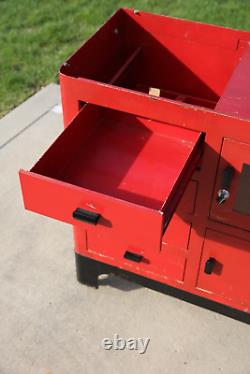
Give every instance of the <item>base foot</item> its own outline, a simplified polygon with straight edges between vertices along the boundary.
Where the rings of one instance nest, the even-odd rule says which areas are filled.
[[[77,279],[79,282],[88,286],[98,288],[98,274],[99,276],[98,269],[98,264],[91,260],[85,257],[81,256],[76,253],[75,260],[76,258],[76,271]]]

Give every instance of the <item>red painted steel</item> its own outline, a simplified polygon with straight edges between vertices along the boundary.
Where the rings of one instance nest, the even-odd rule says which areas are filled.
[[[200,154],[200,133],[189,130],[110,110],[99,110],[100,117],[96,118],[96,107],[86,106],[38,162],[29,172],[21,171],[20,175],[25,206],[26,208],[72,224],[78,225],[77,221],[73,220],[72,213],[76,208],[81,208],[101,214],[101,219],[97,226],[91,226],[87,223],[80,223],[80,228],[87,229],[88,245],[92,251],[97,251],[101,248],[103,254],[116,258],[124,253],[124,248],[130,249],[136,248],[150,263],[150,252],[159,252],[164,224],[171,214],[176,195],[180,198],[179,190],[186,187],[185,175],[194,169],[193,157]],[[145,227],[150,227],[150,231],[145,232]],[[47,199],[39,199],[43,195]]]
[[[235,226],[249,230],[250,228],[250,215],[245,215],[237,212],[234,208],[237,192],[238,194],[239,182],[243,163],[250,164],[250,144],[240,142],[225,138],[223,144],[221,152],[221,156],[216,180],[215,189],[212,208],[210,215],[211,218],[217,221],[220,221],[229,225]],[[221,178],[223,171],[227,165],[232,165],[235,171],[232,183],[230,189],[230,198],[223,204],[219,206],[216,202],[216,196],[217,192],[220,188]]]
[[[61,67],[60,74],[65,130],[31,170],[19,172],[26,208],[74,225],[75,249],[77,253],[139,274],[246,312],[250,311],[250,286],[248,281],[250,266],[250,213],[241,213],[234,208],[239,195],[243,164],[250,167],[250,33],[242,31],[124,9],[121,9]],[[96,226],[73,219],[71,214],[77,207],[102,214]],[[226,167],[233,167],[234,173],[228,187],[230,196],[223,204],[218,204],[218,192],[222,187]],[[143,255],[142,263],[133,263],[123,257],[126,250]],[[245,177],[245,192],[250,187]],[[212,263],[211,274],[205,273]],[[204,142],[203,152],[200,160],[202,142]],[[155,95],[148,94],[153,87]]]
[[[197,287],[218,295],[230,302],[232,299],[239,302],[244,310],[248,311],[250,292],[250,288],[248,287],[249,279],[249,242],[227,235],[222,234],[211,230],[208,230],[204,244],[200,269],[197,283]],[[208,275],[204,273],[204,269],[206,261],[209,257],[215,258],[216,262],[212,274]]]

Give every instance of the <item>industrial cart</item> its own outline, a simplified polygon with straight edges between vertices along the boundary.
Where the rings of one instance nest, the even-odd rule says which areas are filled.
[[[74,54],[60,68],[60,79],[65,129],[30,171],[19,171],[25,207],[32,211],[72,224],[74,232],[77,274],[78,281],[98,288],[98,275],[105,273],[115,273],[150,287],[249,323],[250,319],[250,88],[250,33],[226,28],[121,8]]]

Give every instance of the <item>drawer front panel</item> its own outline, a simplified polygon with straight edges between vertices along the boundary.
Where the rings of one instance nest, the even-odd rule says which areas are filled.
[[[191,225],[186,216],[194,213],[198,181],[190,181],[180,202],[175,213],[172,218],[166,230],[162,239],[160,268],[163,273],[170,278],[182,282],[184,279],[186,264],[186,260],[189,238],[191,229]]]
[[[143,252],[143,256],[149,257],[150,253],[160,251],[160,246],[162,234],[162,213],[104,195],[49,178],[30,172],[20,171],[20,177],[25,207],[29,210],[69,223],[82,228],[87,233],[88,249],[95,251],[99,251],[110,256],[116,256],[118,250],[122,251]],[[73,218],[73,213],[78,207],[86,211],[101,215],[96,224]]]
[[[179,204],[177,208],[177,213],[182,213],[193,214],[195,209],[196,195],[197,194],[198,182],[193,180],[191,180],[187,186],[187,187]]]
[[[162,239],[162,243],[163,247],[162,249],[166,250],[168,247],[175,248],[182,250],[186,250],[188,245],[188,241],[190,232],[190,224],[187,218],[187,214],[193,214],[195,207],[196,194],[197,188],[197,181],[191,181],[188,185],[182,198],[177,208],[176,212],[173,216],[166,230]]]
[[[213,202],[210,216],[214,220],[244,229],[250,231],[250,179],[249,175],[250,159],[250,144],[242,143],[229,139],[225,139],[223,144],[215,188],[215,192],[213,198]],[[218,192],[223,186],[223,175],[224,177],[224,182],[229,182],[228,188],[230,195],[223,203],[219,204],[217,200],[218,198]]]
[[[228,300],[234,300],[242,303],[242,305],[250,307],[250,285],[249,281],[250,261],[250,242],[209,230],[208,229],[204,243],[198,279],[196,287],[221,296]]]
[[[183,282],[185,273],[187,259],[186,257],[186,253],[183,251],[177,251],[175,248],[169,247],[164,248],[164,245],[160,257],[160,261],[158,261],[158,265],[160,272],[166,276],[168,278],[179,282]]]
[[[183,282],[185,273],[188,242],[191,228],[191,224],[187,221],[186,216],[193,213],[195,208],[195,203],[198,183],[195,181],[190,181],[178,206],[177,211],[172,218],[166,231],[162,239],[161,250],[158,254],[156,250],[149,256],[143,249],[139,243],[137,247],[131,246],[128,247],[132,253],[142,255],[143,259],[139,263],[129,258],[125,258],[125,245],[121,237],[114,238],[113,242],[114,246],[110,246],[107,240],[107,246],[103,240],[100,246],[97,237],[88,230],[84,230],[80,227],[74,227],[74,235],[76,246],[75,251],[83,255],[90,253],[96,258],[104,256],[116,260],[120,263],[128,265],[132,268],[135,266],[155,273],[159,273],[172,280],[179,282]],[[148,231],[151,232],[151,227]]]

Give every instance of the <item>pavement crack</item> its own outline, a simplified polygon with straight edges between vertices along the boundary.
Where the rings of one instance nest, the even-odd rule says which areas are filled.
[[[54,108],[55,104],[52,105],[54,106],[52,106],[39,116],[27,125],[21,130],[14,135],[1,145],[0,146],[0,150],[1,150],[10,143],[27,130],[33,125],[47,114]]]

